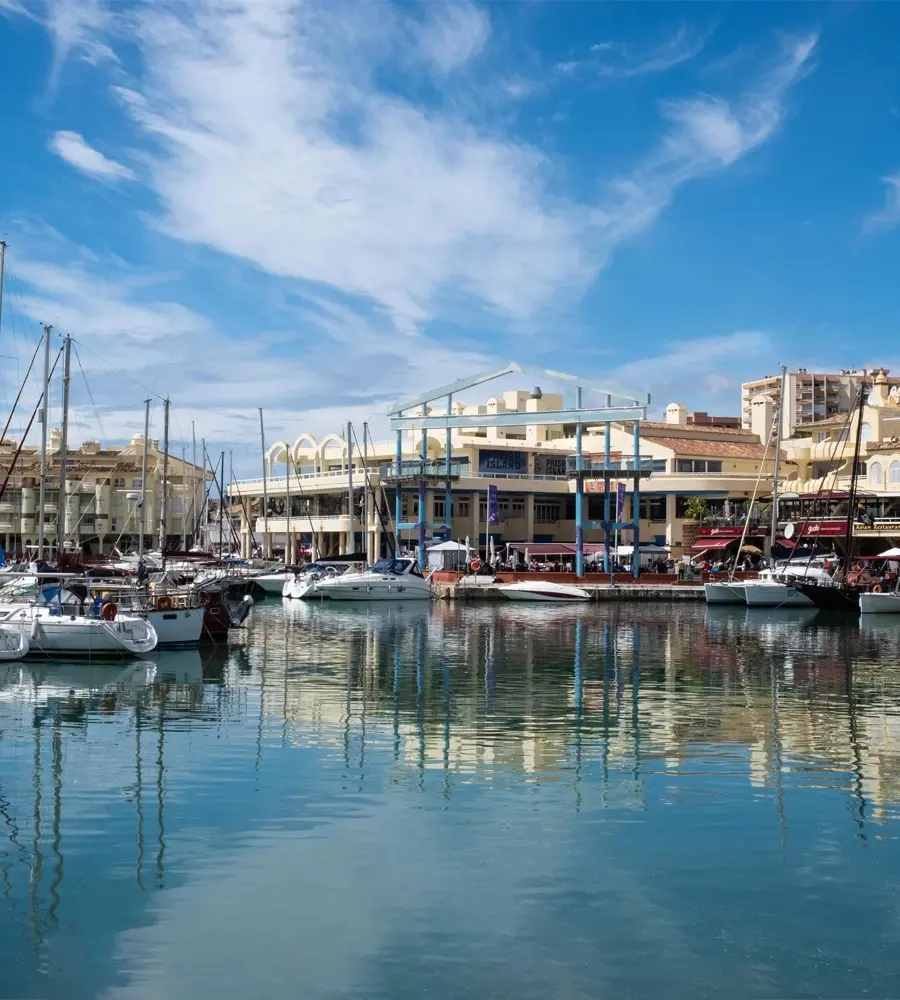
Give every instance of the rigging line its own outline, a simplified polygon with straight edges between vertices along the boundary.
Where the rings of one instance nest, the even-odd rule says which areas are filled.
[[[24,379],[21,382],[19,391],[14,402],[0,438],[0,444],[5,439],[17,407],[19,403],[26,384],[39,351],[40,347],[40,341],[36,347]]]
[[[79,356],[77,345],[74,351],[77,363],[80,371],[91,403],[101,436],[101,440],[105,440],[106,436],[104,428],[95,402]]]
[[[113,365],[105,358],[96,352],[85,343],[73,337],[73,343],[78,343],[113,371],[130,381],[160,401],[164,401],[165,397],[156,391],[142,383],[131,375]]]

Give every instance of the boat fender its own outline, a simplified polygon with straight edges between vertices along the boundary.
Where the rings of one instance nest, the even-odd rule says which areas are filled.
[[[36,640],[38,635],[40,631],[40,620],[35,616],[32,621],[30,632],[30,636],[32,640]]]
[[[873,593],[881,593],[882,591],[882,587],[881,585],[876,583],[871,589],[872,594]]]
[[[172,599],[167,596],[162,596],[156,599],[156,609],[163,611],[167,611],[172,609],[173,605]]]
[[[116,603],[112,602],[107,602],[102,607],[100,615],[101,620],[106,621],[113,621],[116,617],[118,608]]]

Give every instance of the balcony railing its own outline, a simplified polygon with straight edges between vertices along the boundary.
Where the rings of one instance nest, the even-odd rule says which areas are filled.
[[[655,460],[649,457],[627,455],[612,456],[608,464],[604,456],[592,456],[583,456],[582,463],[582,470],[590,472],[636,472],[653,473]],[[577,469],[577,460],[575,456],[567,456],[567,472],[574,474]]]

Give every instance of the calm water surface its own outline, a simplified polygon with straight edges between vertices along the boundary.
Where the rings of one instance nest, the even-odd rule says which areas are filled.
[[[270,603],[254,608],[249,631],[218,656],[181,652],[123,666],[58,664],[0,667],[0,999],[392,998],[900,997],[900,623],[823,620],[812,613],[627,605],[605,608],[341,607]]]

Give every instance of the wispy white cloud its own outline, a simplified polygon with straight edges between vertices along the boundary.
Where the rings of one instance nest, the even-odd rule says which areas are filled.
[[[608,41],[590,45],[590,57],[560,63],[557,68],[566,76],[579,72],[585,72],[608,78],[629,79],[664,72],[697,56],[705,46],[706,36],[693,32],[682,26],[660,44],[646,50],[636,50],[630,46]]]
[[[863,231],[868,234],[883,233],[900,225],[900,172],[881,178],[886,186],[885,201],[882,209],[867,216],[863,222]]]
[[[51,150],[76,169],[95,178],[105,180],[134,180],[134,172],[124,165],[106,156],[89,145],[79,133],[72,131],[57,131],[52,137],[49,143]]]
[[[49,90],[55,92],[67,58],[73,53],[77,53],[96,65],[103,61],[117,61],[112,49],[101,39],[101,34],[111,26],[113,20],[111,12],[102,0],[52,0],[45,5],[47,25],[53,44],[53,58],[49,81]]]
[[[808,71],[817,40],[817,35],[785,41],[778,59],[754,86],[734,101],[706,95],[662,104],[662,114],[669,126],[660,143],[633,172],[613,182],[609,187],[608,200],[598,213],[598,220],[612,246],[637,235],[653,223],[683,184],[726,168],[770,139],[783,121],[786,95],[792,85]]]
[[[735,333],[673,342],[661,353],[636,360],[611,369],[605,377],[612,388],[623,387],[652,392],[655,410],[660,411],[669,403],[674,401],[697,405],[711,406],[720,401],[732,412],[738,407],[740,379],[735,368],[742,367],[748,356],[757,358],[770,354],[771,340],[766,333],[758,331],[740,331]]]
[[[490,34],[490,19],[486,11],[471,2],[428,4],[424,6],[425,20],[414,28],[413,34],[417,55],[427,60],[443,74],[461,67],[468,62],[484,48]]]

